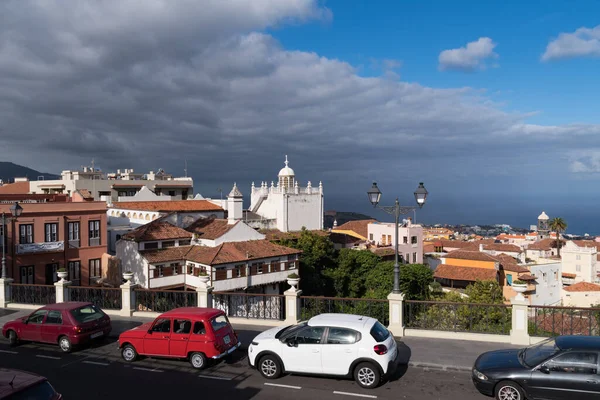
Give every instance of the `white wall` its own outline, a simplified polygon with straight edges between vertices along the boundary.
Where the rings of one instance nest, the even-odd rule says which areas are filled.
[[[596,291],[590,292],[570,292],[563,289],[562,292],[562,302],[564,306],[579,307],[591,307],[589,306],[600,304],[600,292]]]
[[[138,243],[131,241],[121,240],[116,243],[116,255],[121,261],[122,273],[129,270],[134,273],[133,282],[141,285],[146,288],[148,288],[148,282],[149,278],[147,275],[147,262],[140,254],[138,250]]]
[[[255,212],[265,218],[277,220],[276,228],[283,232],[299,231],[304,227],[309,230],[319,230],[323,229],[323,195],[319,193],[319,188],[312,188],[312,194],[304,193],[295,194],[293,193],[269,193],[260,206]]]
[[[598,281],[597,273],[598,269],[597,264],[597,250],[595,246],[585,247],[579,247],[573,241],[568,241],[561,250],[562,272],[576,274],[575,282],[579,282],[583,281],[593,283]]]
[[[558,305],[561,300],[562,283],[561,264],[556,262],[551,264],[535,264],[530,266],[529,268],[532,275],[536,276],[536,291],[529,296],[531,305]]]

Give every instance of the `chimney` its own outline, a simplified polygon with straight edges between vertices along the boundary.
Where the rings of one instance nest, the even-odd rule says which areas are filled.
[[[243,219],[243,196],[237,187],[235,183],[231,191],[228,196],[227,201],[228,220],[228,224],[233,224],[238,221]]]
[[[479,251],[482,252],[484,251],[484,246],[483,244],[479,244]]]

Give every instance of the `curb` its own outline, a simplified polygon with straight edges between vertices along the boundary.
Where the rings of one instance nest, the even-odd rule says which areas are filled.
[[[454,371],[457,372],[471,372],[471,367],[467,367],[448,365],[439,364],[422,362],[417,362],[419,361],[413,362],[412,361],[408,363],[409,366],[414,367],[428,369],[433,369],[445,371],[450,372]]]

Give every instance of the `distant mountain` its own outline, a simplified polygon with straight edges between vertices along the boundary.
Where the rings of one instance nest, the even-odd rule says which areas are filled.
[[[36,180],[39,176],[43,176],[47,180],[56,179],[60,179],[60,176],[55,174],[43,173],[24,166],[18,165],[11,162],[0,162],[0,179],[5,183],[12,183],[15,177],[26,177],[30,180]]]
[[[328,229],[333,227],[334,220],[338,220],[337,221],[338,226],[350,221],[372,219],[376,219],[364,214],[352,212],[327,211],[324,216],[324,228]]]

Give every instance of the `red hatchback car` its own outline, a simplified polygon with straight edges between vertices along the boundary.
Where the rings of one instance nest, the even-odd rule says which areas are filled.
[[[28,316],[6,323],[2,329],[2,335],[9,339],[11,345],[16,345],[22,341],[50,343],[57,343],[63,352],[68,353],[75,346],[87,343],[94,339],[105,337],[109,334],[112,328],[110,318],[102,310],[91,303],[85,302],[66,302],[47,305],[35,311]]]
[[[61,394],[57,393],[53,387],[46,378],[30,372],[12,369],[8,369],[0,368],[0,399],[13,400],[27,400],[31,399],[40,400],[62,400]]]
[[[134,361],[139,355],[157,357],[188,359],[193,367],[197,369],[202,369],[206,367],[208,359],[218,360],[224,357],[236,350],[241,344],[228,319],[223,311],[211,308],[186,307],[171,310],[162,314],[153,321],[122,333],[119,338],[119,345],[123,359],[128,362]]]

